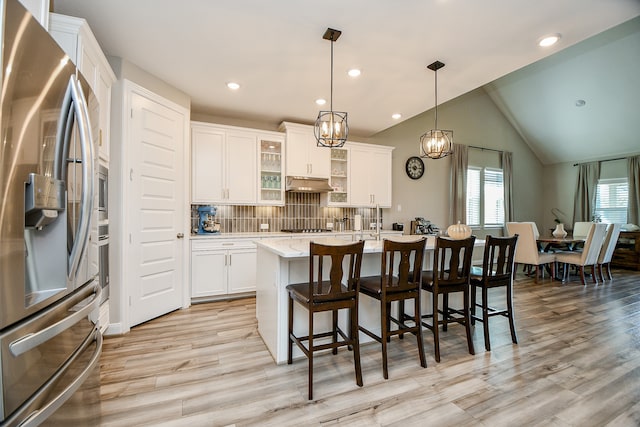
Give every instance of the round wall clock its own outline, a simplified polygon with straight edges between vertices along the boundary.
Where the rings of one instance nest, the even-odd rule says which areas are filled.
[[[406,162],[406,172],[408,176],[412,179],[418,179],[422,177],[424,173],[425,167],[423,162],[421,158],[416,156],[411,156],[413,157],[408,158]]]

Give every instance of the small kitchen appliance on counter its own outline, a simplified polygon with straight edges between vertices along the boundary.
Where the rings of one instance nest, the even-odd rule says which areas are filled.
[[[439,229],[436,225],[425,219],[421,217],[416,217],[415,221],[411,221],[411,235],[435,235],[439,234]]]
[[[349,218],[345,217],[346,218],[335,218],[334,221],[334,231],[340,232],[347,231],[348,228],[347,225]]]
[[[203,234],[220,233],[220,223],[215,221],[215,217],[217,213],[217,208],[213,206],[199,206],[198,209],[198,215],[199,217],[197,234]]]

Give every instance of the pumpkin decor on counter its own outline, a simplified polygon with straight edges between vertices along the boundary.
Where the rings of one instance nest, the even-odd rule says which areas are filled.
[[[465,239],[471,236],[472,232],[471,228],[465,224],[461,224],[459,220],[458,223],[450,226],[447,229],[447,233],[449,237],[456,240]]]

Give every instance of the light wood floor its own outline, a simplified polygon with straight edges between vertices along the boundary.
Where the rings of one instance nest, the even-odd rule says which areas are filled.
[[[319,355],[316,359],[314,401],[307,401],[307,361],[300,360],[291,365],[276,366],[257,332],[254,299],[209,303],[174,312],[134,328],[128,335],[106,338],[101,363],[101,398],[102,426],[246,426],[355,425],[442,426],[457,425],[506,426],[640,426],[640,274],[616,269],[613,282],[584,286],[578,281],[563,284],[546,279],[537,284],[519,273],[515,286],[516,325],[520,344],[511,345],[506,318],[491,319],[492,352],[484,351],[481,323],[475,326],[476,356],[468,355],[462,326],[453,325],[441,337],[442,363],[433,361],[433,336],[426,330],[424,336],[428,367],[420,369],[414,336],[391,340],[388,381],[383,379],[379,344],[369,344],[362,347],[363,388],[356,387],[351,353],[343,349],[336,355]]]

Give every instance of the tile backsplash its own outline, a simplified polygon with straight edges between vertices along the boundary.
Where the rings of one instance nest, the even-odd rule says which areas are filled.
[[[268,231],[279,231],[283,229],[317,228],[322,229],[326,228],[328,222],[334,223],[335,219],[349,218],[345,229],[349,230],[353,229],[354,216],[358,214],[362,216],[362,229],[368,229],[371,222],[375,222],[376,208],[358,208],[324,207],[320,206],[320,193],[286,193],[285,206],[249,206],[227,205],[215,205],[217,209],[216,219],[221,225],[221,232],[260,232],[260,224],[268,224]],[[192,231],[197,230],[198,222],[198,215],[197,208],[202,205],[191,205],[191,217]]]

